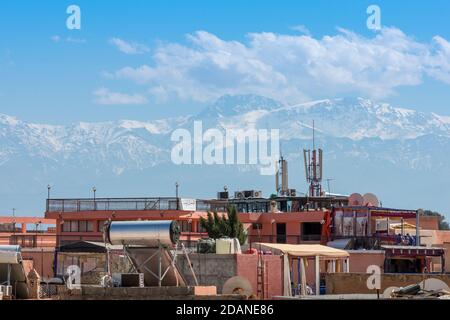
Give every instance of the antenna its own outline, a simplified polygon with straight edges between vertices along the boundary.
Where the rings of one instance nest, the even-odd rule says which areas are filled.
[[[312,130],[313,132],[312,131],[313,139],[313,150],[315,150],[315,121],[313,120]]]
[[[330,196],[331,194],[331,192],[330,181],[334,181],[334,179],[332,178],[327,178],[326,181],[327,181],[328,193]]]
[[[278,195],[286,196],[289,192],[288,183],[288,164],[286,160],[281,156],[277,163],[276,162],[277,167],[275,179],[276,179],[276,190]]]
[[[323,175],[323,153],[322,149],[316,150],[315,145],[315,123],[313,119],[312,133],[313,137],[312,141],[314,149],[310,150],[303,149],[304,156],[305,176],[307,181],[310,185],[309,190],[309,196],[314,197],[320,197],[322,194],[322,188],[321,183]]]

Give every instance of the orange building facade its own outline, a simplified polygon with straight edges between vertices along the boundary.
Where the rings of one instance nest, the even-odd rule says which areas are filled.
[[[55,249],[57,243],[56,220],[39,217],[0,217],[0,245],[20,245],[22,256],[29,270],[34,269],[43,277],[51,279],[54,275],[53,265],[54,261]]]
[[[181,230],[181,240],[186,243],[193,244],[200,239],[207,237],[207,233],[201,228],[200,217],[207,218],[207,211],[216,211],[222,215],[230,203],[216,200],[193,200],[196,205],[184,206],[181,201],[174,198],[136,198],[134,199],[52,199],[48,200],[45,217],[56,220],[57,245],[69,242],[84,240],[89,241],[103,241],[103,226],[106,221],[110,220],[175,220],[179,222]],[[325,208],[301,210],[301,206],[285,206],[285,211],[278,210],[271,212],[269,207],[272,200],[266,199],[254,199],[248,207],[237,206],[240,220],[247,230],[249,242],[273,242],[297,244],[302,243],[320,243],[321,237],[322,224],[325,214],[331,211]]]

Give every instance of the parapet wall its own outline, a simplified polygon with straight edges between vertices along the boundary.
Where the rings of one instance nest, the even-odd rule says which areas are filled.
[[[367,280],[370,274],[360,273],[337,273],[333,274],[326,274],[325,277],[327,294],[344,294],[363,293],[367,294],[374,293],[374,290],[369,290],[367,286]],[[403,287],[423,281],[424,279],[433,278],[441,280],[450,286],[450,274],[429,274],[425,275],[419,274],[381,274],[381,292],[390,287]]]
[[[200,286],[217,286],[217,293],[222,293],[222,289],[225,282],[229,279],[235,276],[241,276],[247,279],[253,287],[253,294],[257,294],[258,285],[257,274],[258,256],[249,254],[190,254],[189,257]],[[282,261],[280,256],[274,255],[266,255],[262,257],[266,271],[264,278],[264,289],[266,298],[282,294],[283,287],[283,282]],[[194,280],[186,259],[184,255],[177,256],[177,264],[181,272],[189,285],[194,285]]]

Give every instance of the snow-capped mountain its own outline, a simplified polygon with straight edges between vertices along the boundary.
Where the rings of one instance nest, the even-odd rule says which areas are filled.
[[[126,120],[115,122],[91,123],[82,122],[67,126],[26,123],[8,115],[0,115],[0,164],[10,161],[14,161],[15,157],[27,157],[37,160],[47,160],[49,165],[63,165],[68,162],[74,162],[81,166],[88,166],[99,165],[103,168],[107,168],[119,173],[126,169],[147,168],[168,160],[168,151],[159,147],[166,142],[165,138],[161,138],[171,133],[174,127],[178,127],[187,121],[188,117],[143,122]]]
[[[90,196],[86,193],[94,183],[107,196],[150,196],[171,194],[174,181],[179,181],[192,197],[211,197],[226,184],[231,188],[240,189],[259,188],[271,194],[274,183],[272,177],[262,177],[254,167],[243,170],[236,166],[176,166],[169,160],[172,146],[171,135],[176,128],[185,128],[193,132],[193,121],[203,121],[204,130],[211,128],[227,129],[272,128],[280,130],[283,155],[290,161],[290,186],[302,191],[306,189],[303,174],[301,149],[311,146],[312,121],[315,120],[317,144],[325,150],[325,175],[334,179],[333,191],[344,193],[373,191],[392,205],[410,208],[421,206],[446,212],[446,206],[442,201],[450,191],[450,163],[450,117],[399,108],[361,98],[329,99],[289,106],[275,100],[255,95],[222,96],[199,114],[185,117],[147,121],[134,121],[128,120],[97,123],[77,123],[66,126],[28,123],[7,115],[0,115],[0,182],[0,196],[5,204],[1,208],[12,208],[18,200],[27,208],[42,208],[47,183],[54,184],[63,197]],[[22,190],[28,190],[29,197],[26,202],[21,194]]]
[[[253,109],[247,107],[246,112],[235,112],[226,118],[218,117],[220,124],[225,127],[250,127],[257,128],[261,127],[280,128],[284,139],[294,139],[311,137],[312,120],[316,120],[316,130],[326,136],[360,140],[364,138],[379,138],[384,140],[397,139],[403,140],[412,139],[429,134],[441,135],[450,137],[450,117],[441,116],[431,113],[424,113],[402,108],[396,108],[384,103],[374,103],[373,101],[361,98],[341,98],[343,99],[322,100],[290,106],[282,106],[272,103],[270,109],[256,102]],[[221,105],[225,104],[221,100]]]

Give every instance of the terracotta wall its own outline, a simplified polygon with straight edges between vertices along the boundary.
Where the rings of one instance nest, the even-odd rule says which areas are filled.
[[[40,276],[50,278],[54,277],[53,265],[54,261],[54,250],[47,248],[38,248],[32,249],[22,248],[22,256],[24,260],[33,260],[33,266]]]
[[[443,246],[446,249],[445,254],[445,272],[450,272],[450,242],[448,243],[444,243]]]
[[[371,265],[376,265],[380,267],[382,272],[383,272],[384,263],[385,259],[385,254],[383,250],[373,250],[369,251],[357,250],[347,250],[351,256],[349,257],[350,271],[352,273],[367,273],[367,267]]]
[[[439,217],[435,216],[421,216],[420,219],[420,228],[424,230],[438,230],[439,228]],[[416,220],[415,218],[413,219],[405,219],[405,222],[415,225],[416,225]]]
[[[225,282],[229,279],[235,276],[241,276],[247,279],[251,284],[253,289],[253,293],[257,295],[257,270],[258,256],[247,254],[226,254],[222,255],[212,254],[191,254],[189,257],[200,285],[207,286],[213,285],[217,287],[217,292],[222,294],[222,289]],[[267,255],[262,257],[266,267],[266,294],[269,298],[275,295],[281,295],[283,289],[282,285],[283,281],[282,275],[283,273],[281,256]],[[189,284],[193,284],[193,278],[184,255],[177,256],[177,263],[183,275]]]
[[[283,291],[283,275],[282,260],[281,256],[275,255],[263,255],[262,260],[265,266],[265,275],[264,279],[265,283],[265,296],[270,299],[272,297],[278,295],[282,295]],[[252,285],[254,294],[257,294],[257,273],[258,255],[236,255],[237,275],[247,278]]]

